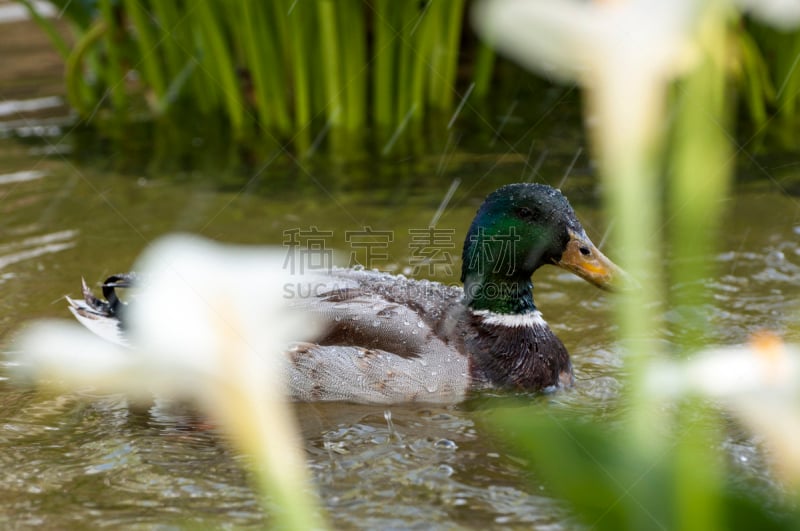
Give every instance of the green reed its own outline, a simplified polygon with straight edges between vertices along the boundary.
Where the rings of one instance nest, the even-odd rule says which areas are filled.
[[[475,98],[488,96],[496,63],[492,49],[471,38],[463,39],[466,0],[407,1],[377,0],[278,0],[267,2],[248,0],[132,0],[85,2],[53,1],[71,23],[75,42],[70,47],[51,22],[38,16],[28,0],[17,0],[28,8],[65,59],[68,100],[83,119],[102,127],[109,122],[123,123],[149,116],[180,130],[191,120],[222,116],[234,142],[253,148],[278,142],[307,154],[316,138],[327,134],[331,151],[346,157],[372,141],[381,147],[397,135],[404,141],[389,143],[387,152],[419,134],[422,121],[438,115],[432,126],[443,129],[468,78],[459,80],[458,70],[471,67]],[[734,43],[728,67],[736,73],[734,85],[755,132],[770,127],[787,145],[795,142],[800,123],[800,71],[796,59],[800,51],[800,32],[781,32],[743,19],[730,36]]]
[[[200,0],[191,3],[172,0],[99,0],[95,2],[54,1],[71,23],[75,42],[70,48],[49,21],[37,18],[65,58],[69,101],[84,120],[99,124],[140,119],[143,114],[173,123],[179,129],[189,120],[202,120],[214,113],[224,117],[234,141],[252,146],[277,141],[292,144],[297,152],[308,152],[314,138],[326,132],[332,145],[346,153],[365,143],[365,129],[374,129],[378,143],[387,140],[408,117],[417,122],[431,111],[451,111],[455,100],[465,2],[461,0],[415,2],[379,0],[327,0],[258,2],[251,0]]]
[[[787,148],[797,148],[800,129],[800,64],[800,31],[796,30],[789,31],[773,28],[744,18],[736,31],[736,41],[738,45],[738,74],[737,85],[740,97],[752,122],[752,133],[758,135],[767,134],[776,138]]]

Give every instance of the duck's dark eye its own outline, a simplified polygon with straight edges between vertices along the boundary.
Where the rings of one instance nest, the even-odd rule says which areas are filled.
[[[583,246],[579,248],[579,249],[582,255],[587,256],[591,254],[591,252],[589,248],[587,247],[583,247]]]
[[[533,218],[533,213],[531,209],[527,207],[521,207],[517,210],[517,214],[521,219],[525,220],[529,220]]]

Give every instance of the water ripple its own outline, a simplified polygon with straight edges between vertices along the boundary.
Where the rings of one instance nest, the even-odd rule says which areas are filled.
[[[21,241],[4,244],[0,245],[0,269],[19,262],[48,254],[59,252],[74,247],[78,231],[74,230],[63,230],[55,232],[27,238]]]

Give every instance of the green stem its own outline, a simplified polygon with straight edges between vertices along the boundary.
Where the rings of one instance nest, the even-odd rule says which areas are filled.
[[[85,105],[84,99],[82,96],[82,90],[84,77],[82,71],[83,59],[92,47],[94,45],[102,39],[108,30],[108,26],[105,21],[99,20],[81,37],[67,57],[65,63],[65,75],[67,98],[71,105],[82,117],[86,118],[89,114],[91,109]]]
[[[50,21],[41,16],[38,11],[29,0],[16,0],[25,7],[33,21],[47,34],[53,45],[64,60],[70,55],[70,51],[69,47],[56,28]]]
[[[491,48],[481,41],[478,45],[474,66],[473,81],[475,84],[474,93],[476,97],[484,97],[488,95],[491,83],[495,60],[496,56],[492,48]]]
[[[399,50],[398,49],[397,69],[395,113],[391,126],[394,127],[416,114],[420,109],[414,109],[409,116],[410,109],[412,109],[410,80],[413,62],[417,52],[413,48],[413,41],[412,36],[418,23],[420,23],[420,17],[424,17],[430,4],[429,0],[421,12],[416,2],[402,2],[399,9],[398,24],[400,31],[397,37]]]
[[[137,40],[139,47],[139,55],[146,83],[153,89],[157,102],[162,99],[166,89],[166,84],[163,74],[156,42],[151,22],[141,5],[139,0],[124,0],[124,5],[127,13],[136,29]]]
[[[409,35],[407,46],[415,48],[410,57],[411,63],[408,73],[409,78],[407,84],[409,106],[416,110],[411,117],[412,121],[418,121],[422,116],[425,106],[425,81],[431,82],[430,69],[426,68],[432,54],[436,53],[436,37],[438,11],[442,11],[437,6],[442,5],[430,1],[421,15],[422,19],[412,24],[417,26],[414,35]]]
[[[778,96],[779,113],[786,125],[790,126],[794,125],[797,119],[797,108],[800,98],[800,65],[797,61],[797,57],[800,56],[800,36],[796,33],[789,35],[780,35],[779,39],[784,41],[784,45],[777,48],[779,53],[776,70],[779,74],[780,85],[780,92]]]
[[[394,102],[396,88],[394,78],[396,70],[398,48],[392,45],[395,35],[395,29],[392,23],[397,4],[389,0],[375,0],[373,7],[373,22],[375,41],[373,55],[374,59],[373,78],[373,92],[372,96],[374,121],[380,127],[388,130],[393,122]]]
[[[701,531],[724,528],[723,510],[721,493],[725,490],[725,475],[718,449],[721,444],[720,434],[725,432],[719,421],[719,413],[706,406],[699,406],[695,403],[681,405],[678,424],[682,428],[675,444],[676,456],[674,477],[676,478],[674,489],[675,508],[677,528],[685,531]]]
[[[319,16],[320,46],[319,52],[322,59],[322,64],[325,94],[327,100],[326,109],[327,117],[332,126],[337,127],[344,123],[345,106],[343,100],[343,91],[341,79],[340,50],[337,32],[336,15],[333,4],[330,0],[320,0],[318,4]]]
[[[729,125],[726,119],[730,112],[726,81],[726,63],[730,55],[723,13],[709,9],[706,28],[700,35],[704,53],[703,62],[678,86],[681,94],[679,111],[677,115],[673,156],[674,171],[669,190],[670,217],[673,221],[670,229],[671,245],[675,266],[671,274],[671,282],[684,288],[675,295],[674,306],[688,308],[695,307],[698,311],[686,315],[679,325],[681,333],[685,338],[684,347],[690,350],[699,347],[700,338],[707,334],[708,324],[699,309],[707,298],[704,290],[689,288],[697,285],[710,275],[718,229],[724,203],[722,199],[728,194],[733,162],[726,132]]]
[[[256,108],[259,118],[261,127],[265,129],[274,128],[287,135],[291,126],[285,102],[277,85],[281,80],[282,70],[278,68],[279,62],[271,39],[264,30],[267,26],[266,18],[264,14],[266,7],[261,3],[253,3],[246,0],[240,3],[241,9],[242,31],[240,35],[248,69],[251,74]]]
[[[452,108],[456,85],[456,78],[458,63],[460,38],[463,18],[464,0],[451,0],[449,12],[445,18],[446,22],[445,34],[444,59],[442,62],[443,67],[441,72],[443,77],[439,93],[438,102],[439,107],[443,109],[448,110]]]
[[[256,2],[256,18],[262,25],[253,28],[262,45],[263,59],[259,60],[258,55],[254,56],[252,64],[255,69],[256,62],[260,65],[259,69],[266,85],[271,101],[266,103],[274,113],[274,120],[277,128],[280,133],[288,136],[292,131],[292,124],[289,86],[290,88],[285,59],[287,46],[284,35],[286,31],[284,21],[271,20],[268,11],[269,7],[260,2]]]
[[[99,5],[101,15],[108,28],[104,35],[106,43],[105,47],[107,63],[104,73],[106,88],[110,91],[112,107],[118,112],[124,112],[127,107],[127,97],[125,89],[125,76],[123,71],[120,42],[121,30],[117,22],[115,8],[111,0],[100,0]]]
[[[294,90],[294,109],[295,133],[294,142],[300,152],[306,152],[310,145],[311,107],[311,98],[308,67],[310,59],[307,53],[306,45],[307,21],[310,15],[307,11],[310,5],[301,3],[295,6],[291,13],[287,14],[289,29],[289,34],[292,44],[290,48],[291,56],[291,68],[293,80],[292,86]]]
[[[345,103],[347,111],[345,117],[345,127],[351,134],[356,133],[364,127],[366,120],[366,107],[367,103],[365,87],[366,81],[366,33],[362,0],[350,0],[340,5],[338,21],[343,30],[342,35],[343,66],[344,78]]]
[[[644,374],[650,361],[663,356],[661,344],[657,339],[661,325],[656,309],[664,298],[660,239],[661,209],[659,180],[663,141],[661,129],[666,103],[666,87],[662,80],[646,76],[633,76],[625,80],[626,86],[612,73],[599,73],[604,75],[589,94],[590,113],[598,118],[598,126],[592,130],[601,166],[602,183],[614,220],[614,255],[622,266],[641,286],[621,294],[617,299],[616,311],[620,337],[625,341],[627,370],[631,375],[630,403],[636,405],[631,410],[630,432],[631,444],[652,456],[663,450],[663,440],[652,430],[653,422],[660,422],[661,405],[654,400],[645,385]],[[620,93],[636,95],[628,101],[620,99]]]
[[[159,37],[160,47],[164,52],[167,69],[166,77],[170,80],[165,99],[161,105],[164,109],[179,96],[178,92],[187,84],[192,97],[201,113],[205,114],[210,112],[214,105],[213,92],[209,90],[204,82],[203,75],[198,75],[199,60],[193,54],[197,48],[194,42],[187,32],[187,19],[191,21],[190,17],[179,11],[175,2],[165,1],[155,1],[150,3],[160,28]]]
[[[194,10],[200,33],[200,41],[202,53],[201,62],[209,80],[220,95],[235,135],[241,137],[244,131],[244,120],[245,116],[244,105],[230,47],[223,32],[224,28],[219,22],[217,13],[209,0],[196,2]]]

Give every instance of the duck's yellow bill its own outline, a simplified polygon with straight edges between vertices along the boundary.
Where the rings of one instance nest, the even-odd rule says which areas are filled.
[[[562,256],[555,264],[571,272],[589,282],[601,288],[608,290],[615,290],[622,289],[630,284],[629,276],[601,252],[595,246],[585,234],[580,234],[570,231],[570,239]]]

